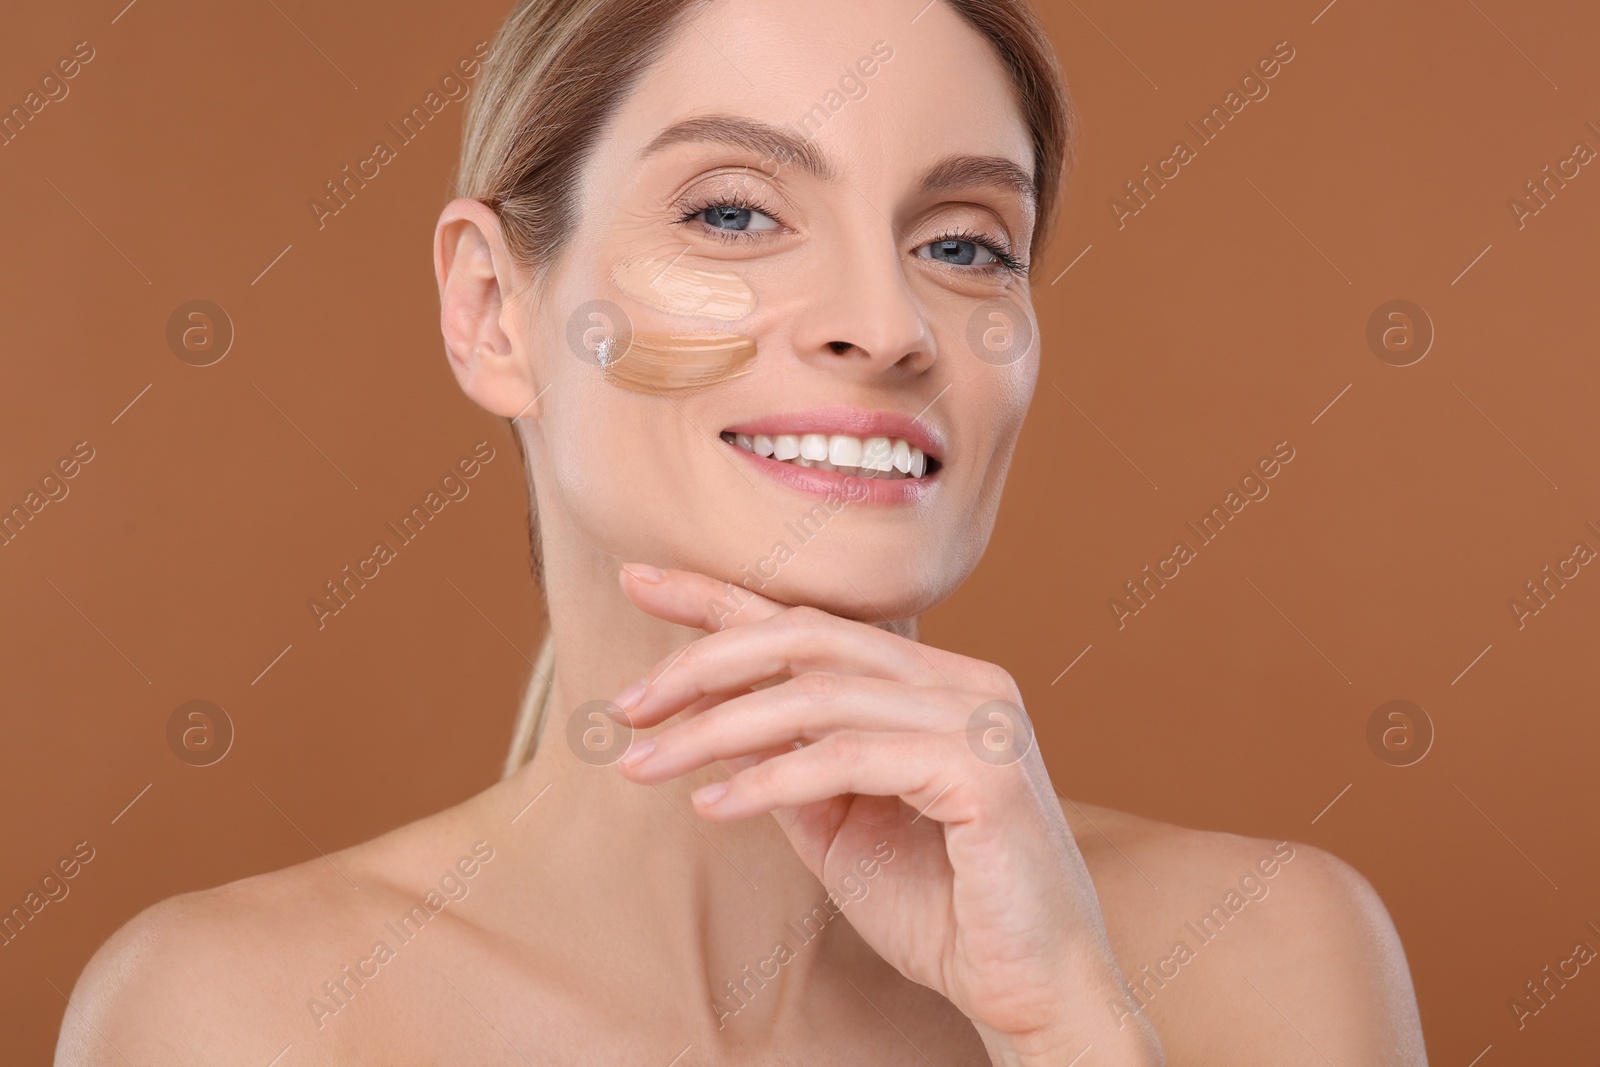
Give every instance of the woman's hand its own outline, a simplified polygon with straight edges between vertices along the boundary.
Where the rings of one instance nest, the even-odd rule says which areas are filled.
[[[632,781],[658,783],[722,760],[734,767],[733,776],[692,795],[701,816],[722,822],[773,812],[805,865],[830,887],[885,840],[895,850],[869,895],[849,905],[848,918],[860,937],[907,978],[940,992],[975,1023],[995,1063],[1066,1065],[1092,1046],[1091,1064],[1160,1064],[1160,1044],[1142,1015],[1120,1028],[1106,1005],[1125,996],[1095,891],[1042,763],[1012,678],[998,666],[926,646],[879,628],[807,607],[789,607],[702,575],[629,564],[622,578],[623,589],[639,608],[664,620],[709,630],[615,699],[635,728],[649,727],[692,707],[699,712],[632,745],[618,766]]]

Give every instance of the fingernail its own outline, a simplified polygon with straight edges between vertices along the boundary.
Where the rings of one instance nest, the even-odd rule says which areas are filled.
[[[621,711],[626,712],[631,710],[639,704],[647,688],[643,680],[634,683],[622,692],[613,700],[613,704]]]
[[[724,796],[727,790],[727,781],[712,783],[695,791],[691,794],[693,802],[702,806],[711,806]]]
[[[622,766],[631,767],[646,759],[656,749],[656,740],[652,738],[643,738],[630,746],[618,762]]]
[[[623,569],[640,581],[651,584],[658,584],[664,580],[666,572],[656,567],[643,563],[627,563],[623,565]]]

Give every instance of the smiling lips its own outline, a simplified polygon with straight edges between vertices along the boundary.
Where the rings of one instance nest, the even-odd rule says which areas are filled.
[[[826,496],[853,485],[852,498],[887,503],[908,503],[922,498],[936,482],[947,455],[942,432],[933,424],[903,414],[846,407],[832,407],[765,417],[731,426],[722,431],[720,438],[763,473],[799,491]]]
[[[725,431],[721,435],[723,440],[755,455],[778,461],[825,471],[836,471],[862,478],[891,480],[923,478],[929,471],[929,461],[922,449],[899,437],[875,436],[865,438],[851,435],[814,433],[798,434],[750,434]]]

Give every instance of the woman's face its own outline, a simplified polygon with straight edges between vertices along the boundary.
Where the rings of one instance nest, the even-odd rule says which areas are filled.
[[[525,425],[543,522],[558,508],[569,527],[606,555],[701,571],[776,598],[870,620],[913,615],[945,598],[974,568],[991,532],[1003,481],[1037,375],[1039,344],[1024,273],[1034,224],[1032,147],[1008,74],[988,42],[942,4],[726,0],[696,9],[615,115],[582,170],[576,225],[552,272],[525,303],[523,347],[542,398]],[[617,318],[634,334],[679,349],[703,346],[707,336],[754,341],[755,357],[742,375],[681,394],[652,393],[648,360],[639,353],[640,382],[602,372],[596,342],[617,333]]]

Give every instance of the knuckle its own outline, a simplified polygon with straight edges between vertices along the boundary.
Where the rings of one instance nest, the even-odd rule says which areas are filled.
[[[836,697],[839,690],[839,679],[833,674],[823,671],[811,671],[798,675],[794,680],[795,686],[802,698],[808,702],[825,702]]]
[[[830,757],[845,765],[855,765],[860,763],[866,752],[865,739],[858,733],[851,731],[844,731],[830,735],[825,743]]]

